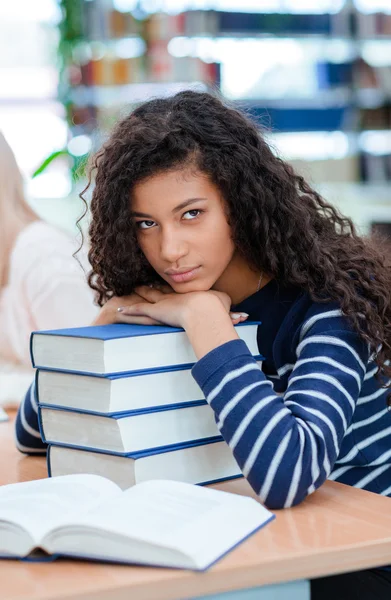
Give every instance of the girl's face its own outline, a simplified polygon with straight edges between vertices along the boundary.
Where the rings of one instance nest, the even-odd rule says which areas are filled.
[[[139,245],[148,261],[154,269],[176,292],[205,291],[214,287],[230,264],[235,254],[235,249],[227,219],[223,200],[218,189],[205,175],[184,170],[177,170],[159,174],[139,183],[134,187],[131,204],[131,212],[137,228]]]

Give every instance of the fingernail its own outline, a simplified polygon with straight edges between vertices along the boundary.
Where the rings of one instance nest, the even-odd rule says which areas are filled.
[[[117,307],[117,312],[121,312],[120,313],[124,311],[124,307],[119,307],[118,309]]]
[[[231,313],[231,318],[236,319],[238,319],[242,317],[246,317],[250,316],[246,313],[242,312],[238,313]]]

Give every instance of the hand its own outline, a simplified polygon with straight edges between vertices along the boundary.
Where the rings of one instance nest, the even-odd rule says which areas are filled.
[[[133,293],[129,295],[118,297],[114,296],[103,305],[97,317],[91,325],[104,325],[114,323],[126,323],[130,322],[129,319],[125,316],[118,309],[123,307],[127,307],[144,302],[144,299],[136,293]],[[131,321],[132,323],[158,324],[151,319],[135,320]]]
[[[124,322],[151,324],[163,323],[168,325],[186,328],[186,324],[196,310],[206,311],[215,310],[229,313],[231,301],[227,294],[211,290],[203,292],[191,292],[183,294],[176,293],[167,285],[153,287],[143,286],[136,289],[137,295],[143,300],[139,303],[133,303],[129,306],[122,306],[120,312]],[[232,323],[236,324],[246,319],[248,315],[244,313],[233,313],[231,317]]]
[[[173,289],[167,284],[156,284],[152,286],[141,286],[136,290],[138,295],[139,295],[147,301],[151,302],[155,302],[162,298],[151,292],[151,288],[159,291],[165,294],[175,293]],[[219,298],[228,312],[231,305],[231,300],[227,294],[210,289],[208,293],[213,294]],[[235,325],[246,320],[249,315],[243,312],[229,312],[232,322]]]

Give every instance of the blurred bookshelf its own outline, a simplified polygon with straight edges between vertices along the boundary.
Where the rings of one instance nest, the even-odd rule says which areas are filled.
[[[62,38],[60,46],[62,61],[60,93],[66,107],[72,135],[93,135],[97,133],[104,135],[124,112],[150,97],[174,93],[184,88],[206,89],[220,86],[219,64],[191,56],[175,57],[168,50],[168,41],[183,32],[184,14],[172,15],[156,14],[139,19],[131,13],[117,11],[112,2],[105,0],[62,0],[63,18],[61,25]]]
[[[391,0],[323,0],[315,3],[302,0],[236,0],[60,0],[62,10],[60,52],[61,59],[59,97],[65,106],[74,156],[83,156],[100,145],[114,123],[139,103],[151,97],[171,94],[185,88],[210,90],[219,89],[226,98],[244,110],[265,130],[275,150],[356,221],[365,232],[371,229],[370,212],[380,205],[374,219],[380,222],[391,219],[391,194],[389,186],[391,178]]]

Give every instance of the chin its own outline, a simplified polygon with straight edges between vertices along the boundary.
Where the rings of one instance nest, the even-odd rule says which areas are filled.
[[[194,292],[199,292],[208,291],[212,288],[210,285],[204,282],[198,281],[189,281],[189,282],[178,284],[174,284],[176,285],[171,284],[171,286],[176,293],[182,294]]]

